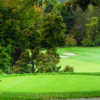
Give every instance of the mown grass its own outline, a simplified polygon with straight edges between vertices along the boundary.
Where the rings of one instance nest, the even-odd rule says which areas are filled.
[[[68,99],[69,98],[70,99],[75,98],[73,99],[84,98],[82,97],[87,98],[91,98],[100,96],[100,91],[84,92],[86,91],[82,92],[74,92],[60,93],[45,93],[39,94],[25,93],[6,93],[1,96],[0,95],[0,100],[66,100],[66,97]]]
[[[69,53],[73,53],[76,55],[74,56],[67,56],[66,58],[62,58],[60,61],[59,65],[62,65],[60,66],[65,67],[67,65],[73,66],[74,67],[74,71],[77,72],[100,72],[100,47],[71,47],[67,48],[58,48],[57,52],[62,56],[64,56],[64,53],[68,52]]]
[[[98,73],[85,73],[87,74],[81,73],[50,73],[46,74],[39,74],[31,75],[33,74],[25,75],[17,75],[6,76],[1,78],[2,82],[0,82],[0,98],[4,99],[5,100],[34,100],[39,99],[46,100],[52,98],[74,98],[87,97],[100,96],[100,87],[99,89],[100,81],[100,74]],[[15,98],[17,99],[14,99]]]
[[[0,75],[0,100],[43,100],[62,99],[69,98],[94,97],[100,97],[100,60],[100,47],[91,48],[75,47],[73,48],[60,48],[56,51],[61,55],[59,56],[64,56],[64,52],[65,54],[67,52],[76,54],[76,56],[69,56],[66,58],[62,58],[59,64],[60,65],[63,67],[66,65],[70,65],[74,67],[74,72],[72,73],[48,73],[40,74],[42,73],[35,74],[37,73],[31,74],[21,74],[5,75],[7,74]]]

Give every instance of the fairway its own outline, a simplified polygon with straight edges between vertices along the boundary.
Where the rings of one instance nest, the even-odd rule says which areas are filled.
[[[64,67],[67,65],[73,66],[75,72],[100,72],[100,47],[71,47],[67,48],[58,48],[58,54],[60,54],[60,56],[66,56],[62,58],[61,58],[59,66],[60,64],[61,66]],[[69,55],[67,56],[63,54],[66,53],[72,53],[75,55],[73,56]]]

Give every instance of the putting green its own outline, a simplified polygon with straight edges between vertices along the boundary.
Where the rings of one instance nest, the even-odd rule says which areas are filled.
[[[60,66],[65,67],[67,65],[73,66],[74,67],[74,71],[77,72],[100,72],[100,47],[72,47],[72,48],[70,47],[68,48],[58,48],[57,52],[61,55],[59,56],[66,56],[62,58],[61,59],[59,65],[62,65]],[[68,55],[64,55],[64,53],[70,53],[75,54],[74,56]]]
[[[24,96],[28,93],[38,94],[49,93],[49,94],[52,93],[56,94],[55,97],[56,95],[57,97],[57,93],[59,98],[59,93],[64,93],[64,97],[66,93],[67,96],[71,94],[69,93],[75,93],[73,92],[81,93],[85,92],[87,93],[92,92],[94,93],[95,91],[99,92],[99,96],[100,96],[100,87],[99,89],[100,81],[100,76],[98,75],[93,74],[89,75],[81,74],[67,74],[67,73],[65,74],[61,73],[63,74],[58,74],[54,73],[56,74],[44,74],[30,75],[16,76],[8,77],[10,76],[6,77],[2,77],[1,79],[2,81],[0,83],[0,93],[17,94],[17,93],[19,94],[20,93],[25,94]],[[83,97],[85,96],[84,94]],[[94,95],[97,96],[98,96],[98,95]],[[12,96],[14,96],[13,94]]]
[[[69,92],[80,91],[78,92],[85,91],[93,91],[100,90],[100,88],[98,88],[100,84],[100,76],[87,75],[83,74],[85,75],[75,75],[61,74],[63,75],[59,74],[49,75],[43,74],[45,75],[42,74],[38,75],[32,75],[11,77],[2,78],[2,82],[0,82],[0,91],[7,92],[29,92],[38,93],[42,93],[47,92],[45,93],[52,92]],[[93,84],[90,84],[91,83]]]

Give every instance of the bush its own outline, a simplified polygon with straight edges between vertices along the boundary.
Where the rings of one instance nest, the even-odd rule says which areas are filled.
[[[22,67],[19,65],[14,65],[12,71],[13,69],[13,73],[20,74],[24,73],[24,72],[23,69],[24,71],[23,67]]]
[[[96,46],[100,45],[100,31],[99,34],[96,36],[95,43]]]
[[[10,51],[10,47],[8,46],[9,47],[4,48],[6,47],[0,47],[0,70],[1,70],[6,73],[9,73],[10,71],[10,69],[11,65],[10,67],[11,63],[11,58]]]
[[[93,41],[87,38],[86,38],[82,41],[82,45],[85,46],[94,46],[95,44]]]
[[[32,60],[29,54],[27,49],[24,53],[23,51],[19,58],[16,62],[14,66],[13,67],[13,72],[16,73],[32,73],[32,65],[33,67],[32,62],[33,58]]]
[[[66,65],[62,71],[63,72],[74,72],[74,68],[70,66],[67,65],[67,67]]]
[[[41,72],[41,73],[45,72],[43,73],[50,72],[58,72],[60,68],[61,67],[57,67],[58,61],[59,63],[59,58],[58,54],[57,54],[51,50],[47,51],[45,54],[41,53],[39,54],[37,59],[36,60],[36,67],[37,65],[36,69],[37,67],[37,72]]]
[[[58,72],[61,67],[57,67],[57,65],[59,61],[60,58],[58,54],[56,54],[56,50],[54,49],[48,49],[46,53],[42,53],[38,52],[40,53],[34,58],[32,52],[28,52],[30,53],[29,55],[27,51],[22,53],[15,65],[13,67],[13,72],[16,73],[27,73],[38,72],[42,73],[51,72]]]
[[[68,46],[76,46],[77,44],[77,42],[73,35],[67,35],[65,40],[65,44]]]
[[[0,74],[4,73],[3,72],[0,68]]]

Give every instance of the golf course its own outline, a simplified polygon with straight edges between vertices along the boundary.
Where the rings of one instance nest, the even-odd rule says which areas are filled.
[[[0,100],[100,100],[100,0],[0,0]]]
[[[73,67],[74,68],[74,72],[100,72],[100,66],[99,68],[100,64],[100,47],[71,47],[67,48],[59,48],[57,51],[59,55],[60,53],[61,59],[59,66],[60,65],[63,67],[67,65],[69,65]],[[66,54],[67,52],[67,56]]]
[[[72,98],[93,97],[100,97],[100,87],[99,89],[100,81],[100,61],[99,63],[100,55],[100,47],[89,48],[85,47],[71,47],[67,48],[58,48],[57,51],[61,57],[61,61],[60,61],[59,65],[61,64],[63,68],[66,64],[67,65],[73,66],[74,70],[74,72],[69,73],[71,72],[62,73],[64,72],[52,73],[46,73],[40,74],[42,73],[24,74],[16,74],[8,75],[4,74],[0,76],[0,98],[2,98],[2,100],[44,100],[61,99]],[[67,57],[62,57],[65,56]]]

